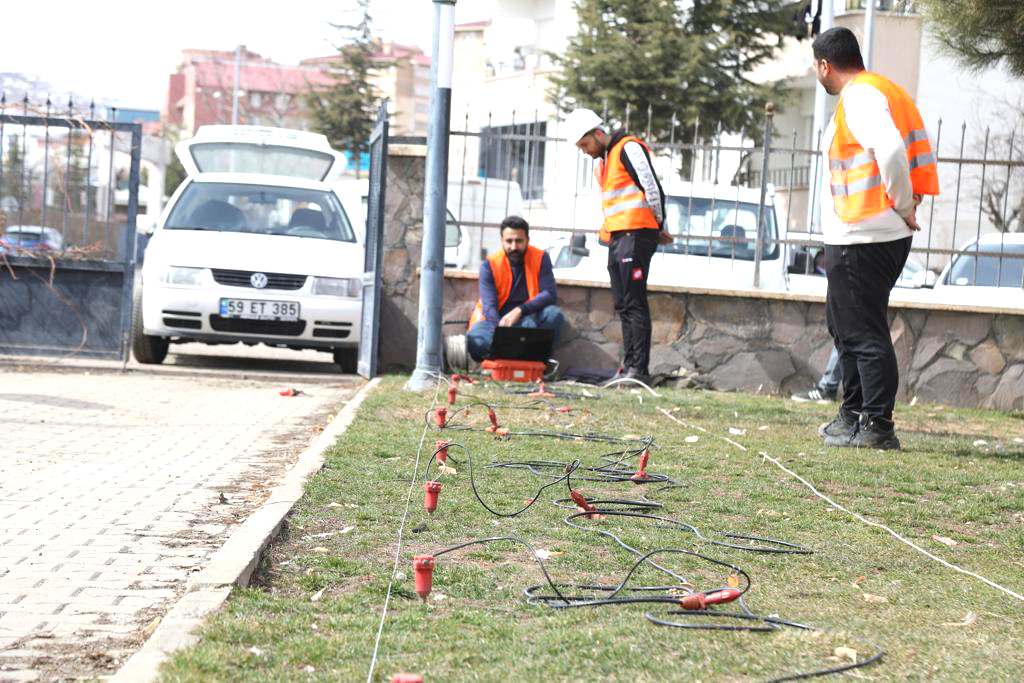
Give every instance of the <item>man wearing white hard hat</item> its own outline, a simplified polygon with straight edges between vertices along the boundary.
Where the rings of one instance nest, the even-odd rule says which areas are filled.
[[[582,151],[597,160],[595,175],[602,192],[603,223],[599,235],[600,242],[609,244],[608,268],[615,309],[621,321],[624,355],[620,376],[645,380],[648,376],[652,326],[646,288],[651,260],[659,244],[671,243],[672,239],[663,229],[665,211],[663,190],[652,167],[649,148],[640,139],[621,130],[607,133],[601,118],[592,110],[581,108],[570,112],[565,123],[566,138]]]

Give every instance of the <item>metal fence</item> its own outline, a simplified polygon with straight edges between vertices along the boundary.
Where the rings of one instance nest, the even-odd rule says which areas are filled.
[[[819,209],[823,184],[822,156],[817,150],[821,134],[777,129],[772,111],[766,112],[756,136],[747,131],[700,136],[701,126],[686,127],[674,122],[671,131],[652,136],[650,116],[632,121],[616,122],[649,142],[657,173],[668,195],[680,198],[688,208],[701,198],[733,207],[747,203],[753,192],[761,220],[743,236],[693,231],[695,217],[683,210],[681,225],[671,227],[676,242],[660,251],[712,256],[714,242],[728,247],[722,255],[734,260],[753,253],[755,263],[776,241],[783,246],[791,272],[813,273],[814,256],[821,247]],[[558,134],[562,116],[488,112],[484,116],[466,112],[462,121],[452,121],[448,208],[469,236],[468,255],[459,266],[473,268],[498,244],[498,224],[507,213],[521,213],[531,225],[531,242],[545,247],[557,242],[559,236],[595,233],[601,222],[593,162]],[[965,123],[951,134],[949,125],[940,120],[928,128],[939,166],[940,196],[926,198],[916,212],[922,231],[914,237],[913,260],[932,275],[922,280],[930,284],[954,255],[972,253],[975,263],[968,283],[980,283],[977,264],[994,259],[998,284],[1024,288],[1024,276],[1018,276],[1024,262],[1024,246],[1012,232],[1024,232],[1024,160],[1020,153],[1022,139],[1015,132],[971,131]],[[773,234],[762,221],[774,215],[779,229]],[[458,236],[449,230],[449,248],[460,246]],[[989,233],[999,234],[994,243],[980,238]],[[825,186],[824,201],[832,201]]]
[[[9,103],[5,94],[0,94],[0,235],[7,253],[25,252],[31,254],[58,253],[67,258],[122,258],[127,247],[126,229],[134,236],[140,171],[141,130],[140,125],[97,120],[94,103],[83,109],[70,100],[60,107],[48,99],[42,106],[31,104],[27,95],[17,103]]]

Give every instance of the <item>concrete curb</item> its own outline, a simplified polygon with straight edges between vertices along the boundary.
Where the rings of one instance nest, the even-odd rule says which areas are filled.
[[[234,586],[247,585],[264,549],[278,532],[286,516],[303,494],[306,482],[323,466],[325,452],[353,421],[363,400],[381,382],[378,377],[363,386],[312,444],[300,454],[298,460],[269,498],[234,532],[213,556],[208,566],[188,583],[185,593],[162,619],[156,629],[143,645],[110,680],[119,683],[145,683],[156,679],[161,665],[174,651],[191,646],[199,640],[197,633],[205,618],[223,605]]]

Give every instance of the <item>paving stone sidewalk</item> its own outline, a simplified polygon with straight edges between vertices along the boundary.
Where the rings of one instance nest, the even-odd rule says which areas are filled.
[[[356,381],[341,377],[306,388],[310,396],[281,397],[281,379],[154,374],[141,371],[62,371],[0,367],[0,681],[58,680],[110,675],[137,649],[184,590],[189,575],[200,570],[237,524],[254,511],[324,424],[358,388]]]

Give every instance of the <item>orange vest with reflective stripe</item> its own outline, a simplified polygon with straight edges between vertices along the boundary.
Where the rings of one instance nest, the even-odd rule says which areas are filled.
[[[511,266],[503,249],[492,253],[488,257],[498,297],[498,311],[508,301],[513,283],[513,278]],[[528,245],[524,257],[524,268],[529,300],[535,298],[539,292],[539,273],[544,252],[541,249]],[[478,322],[486,319],[483,309],[482,301],[479,297],[468,325],[469,329]]]
[[[843,101],[841,96],[834,116],[835,134],[829,152],[829,161],[833,202],[838,218],[847,223],[855,223],[882,212],[895,205],[886,193],[874,154],[864,149],[857,141],[847,125]],[[850,84],[867,84],[877,89],[886,97],[893,122],[902,135],[910,168],[910,175],[914,194],[937,195],[939,191],[936,159],[933,153],[921,115],[910,96],[898,85],[878,74],[865,71],[854,78]]]
[[[601,188],[602,194],[603,224],[599,234],[599,239],[606,242],[610,237],[610,233],[625,230],[659,228],[655,215],[650,207],[642,190],[633,180],[621,160],[621,153],[626,142],[634,141],[640,144],[649,152],[649,148],[639,138],[627,135],[618,141],[608,152],[604,163],[599,163],[595,168],[595,176]]]

